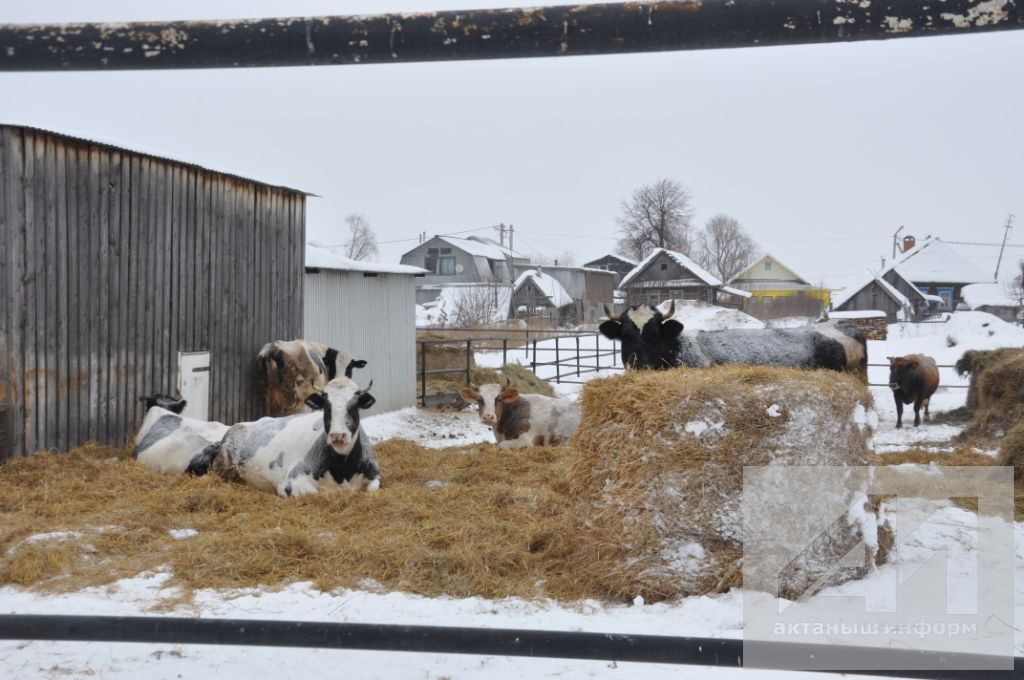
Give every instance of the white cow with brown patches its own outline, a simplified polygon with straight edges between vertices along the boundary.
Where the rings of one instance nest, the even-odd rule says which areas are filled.
[[[471,385],[461,390],[461,398],[468,403],[477,403],[481,422],[492,427],[498,445],[504,448],[563,445],[568,443],[579,424],[581,416],[578,404],[569,401],[536,394],[522,394],[515,388],[509,386],[503,389],[498,384],[490,383],[476,387]]]

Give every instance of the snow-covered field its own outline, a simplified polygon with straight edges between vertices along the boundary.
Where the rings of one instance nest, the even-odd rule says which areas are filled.
[[[172,594],[164,588],[166,573],[147,573],[112,585],[59,596],[46,595],[13,587],[0,588],[0,613],[147,615],[470,626],[740,638],[743,630],[743,591],[655,604],[620,605],[588,601],[571,605],[517,600],[433,599],[374,589],[323,593],[302,582],[279,590],[200,591],[192,604],[168,611],[152,611],[154,604]],[[785,678],[790,674],[693,667],[453,655],[202,646],[0,641],[0,678],[187,678],[216,676],[221,679],[305,677],[414,678],[646,678],[748,678],[752,677]],[[958,312],[947,323],[922,325],[898,324],[890,327],[890,340],[869,343],[870,362],[885,363],[886,356],[918,352],[929,354],[941,365],[954,363],[964,350],[1024,345],[1024,331],[982,313]],[[364,419],[366,430],[376,441],[400,436],[437,448],[492,440],[490,430],[479,423],[475,413],[432,412],[410,409]],[[956,566],[968,573],[976,563],[971,539],[972,513],[950,506],[933,516],[926,528],[915,533],[923,560],[942,547]],[[918,445],[942,447],[959,429],[949,425],[931,424],[894,430],[895,410],[888,389],[874,388],[880,425],[875,438],[876,451],[897,451]],[[885,565],[863,580],[835,588],[833,594],[890,593],[897,574],[894,565]],[[1024,622],[1024,523],[1014,525],[1015,620]],[[944,386],[933,400],[933,412],[962,406],[967,390]],[[946,385],[963,384],[951,369],[941,370]],[[886,369],[872,368],[871,382],[886,382]],[[1015,653],[1024,655],[1024,633],[1016,634]],[[494,365],[494,354],[477,355],[481,365]],[[565,385],[558,391],[571,396],[579,391],[579,385]],[[710,317],[700,323],[714,328],[721,321]],[[804,674],[808,678],[837,677],[823,674]],[[951,348],[947,336],[957,343]]]

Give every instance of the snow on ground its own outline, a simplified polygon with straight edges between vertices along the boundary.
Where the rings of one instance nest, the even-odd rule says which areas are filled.
[[[374,443],[391,439],[406,439],[418,442],[429,448],[440,448],[473,444],[494,441],[491,428],[481,423],[476,412],[472,410],[459,412],[451,411],[441,412],[415,408],[407,408],[394,412],[361,418],[361,425]]]
[[[165,587],[166,573],[148,573],[107,586],[54,597],[10,586],[0,588],[0,613],[88,613],[100,615],[151,615],[467,626],[741,638],[743,591],[640,606],[587,601],[569,605],[548,601],[425,598],[402,593],[386,593],[368,583],[365,590],[323,593],[302,582],[278,590],[200,591],[192,604],[154,613],[153,606],[175,594]],[[183,678],[217,676],[221,680],[334,676],[343,668],[348,676],[372,678],[446,678],[493,680],[535,677],[653,679],[671,675],[678,678],[787,678],[791,674],[695,667],[457,655],[173,645],[0,641],[0,678]],[[868,343],[871,363],[885,363],[884,356],[921,352],[934,356],[939,364],[952,364],[966,348],[988,349],[1000,346],[1024,346],[1024,332],[987,314],[957,311],[946,324],[890,325],[890,340]],[[493,440],[473,410],[460,413],[407,409],[363,419],[364,428],[375,441],[401,436],[436,448]],[[973,514],[948,505],[933,517],[931,530],[915,533],[914,550],[902,556],[910,562],[928,560],[935,551],[945,549],[957,571],[972,573],[976,548],[970,537]],[[895,410],[889,390],[873,387],[879,419],[875,450],[898,451],[911,446],[946,447],[959,428],[934,423],[894,430]],[[895,590],[898,566],[888,563],[866,578],[834,588],[829,594],[864,595],[879,602]],[[1024,621],[1024,523],[1014,523],[1015,620]],[[947,389],[933,400],[933,413],[963,405],[965,389]],[[500,365],[501,353],[478,354],[480,365]],[[595,338],[581,340],[581,350],[611,345]],[[871,382],[887,381],[887,370],[871,368]],[[1015,653],[1024,655],[1024,633],[1016,634]],[[809,680],[837,677],[829,674],[800,674]],[[529,365],[529,358],[521,351],[509,357]],[[575,355],[575,340],[567,350],[559,340],[561,353]],[[579,386],[558,387],[565,394],[579,393]],[[942,381],[952,383],[951,370],[942,369]],[[946,335],[955,337],[957,346],[947,347]]]

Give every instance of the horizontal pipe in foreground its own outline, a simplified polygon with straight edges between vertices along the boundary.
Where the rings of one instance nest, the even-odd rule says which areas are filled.
[[[744,641],[728,639],[510,629],[287,621],[141,617],[26,615],[0,615],[0,639],[231,645],[490,655],[730,667],[743,667]],[[992,657],[878,648],[827,647],[827,660],[849,668],[871,665],[909,670],[855,670],[858,675],[913,678],[972,679],[1024,677],[1024,658],[1005,658],[1005,666],[1014,668],[1012,672],[974,670],[994,666]],[[769,645],[775,659],[784,654],[793,669],[812,668],[823,655],[824,646],[781,643],[747,643],[746,652],[753,645]],[[954,665],[973,670],[947,670]]]
[[[40,25],[0,24],[0,71],[175,69],[331,65],[609,54],[840,42],[1020,29],[1024,26],[1023,3],[1012,0],[944,0],[926,3],[915,0],[665,0],[648,3],[633,2],[567,6],[318,17],[274,18],[239,20]]]

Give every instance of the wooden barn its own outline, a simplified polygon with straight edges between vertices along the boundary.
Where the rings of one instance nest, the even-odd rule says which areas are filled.
[[[301,337],[303,318],[303,256],[305,237],[305,193],[103,143],[22,126],[0,125],[0,274],[4,293],[0,298],[0,458],[47,449],[64,450],[88,441],[122,445],[140,423],[145,409],[140,396],[181,391],[191,402],[184,414],[231,423],[260,416],[253,371],[254,356],[267,340]]]

